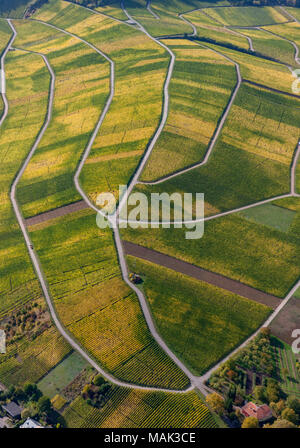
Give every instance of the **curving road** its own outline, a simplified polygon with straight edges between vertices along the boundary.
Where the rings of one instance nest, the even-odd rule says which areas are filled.
[[[160,17],[152,10],[151,5],[151,0],[147,0],[146,9],[147,7],[147,9],[150,13],[151,14],[153,15],[155,19],[160,20]]]

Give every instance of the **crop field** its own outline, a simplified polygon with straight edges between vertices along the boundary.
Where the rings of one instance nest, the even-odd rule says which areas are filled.
[[[24,159],[34,142],[35,138],[41,127],[46,113],[49,83],[49,75],[41,57],[19,51],[9,52],[6,60],[7,96],[10,103],[9,113],[0,130],[0,155],[1,159],[0,174],[1,195],[0,200],[1,219],[0,228],[1,247],[0,252],[0,267],[1,271],[0,288],[1,293],[0,308],[0,313],[4,312],[14,305],[14,299],[20,302],[29,300],[30,290],[35,295],[39,295],[34,273],[26,251],[24,242],[12,209],[9,196],[10,186]]]
[[[107,369],[120,378],[136,383],[180,389],[188,385],[188,381],[184,374],[177,368],[154,342],[146,326],[137,298],[121,279],[111,231],[100,231],[96,224],[95,214],[88,209],[73,214],[31,227],[31,235],[34,246],[39,254],[56,308],[62,322],[83,346]],[[164,375],[165,368],[168,372],[168,376]],[[129,370],[128,365],[136,367]]]
[[[260,325],[270,312],[269,308],[256,302],[248,300],[203,282],[191,279],[191,278],[168,269],[133,257],[128,257],[129,265],[132,271],[141,275],[144,281],[143,287],[159,330],[165,341],[195,374],[201,375],[221,359]]]
[[[299,252],[298,248],[299,240],[299,228],[300,220],[298,214],[293,224],[287,233],[260,225],[233,214],[233,215],[205,222],[204,236],[200,239],[194,240],[186,240],[184,235],[185,229],[122,229],[123,239],[148,247],[183,260],[214,272],[224,275],[261,290],[283,298],[299,277],[300,271]]]
[[[106,405],[101,410],[91,407],[80,397],[76,398],[64,412],[63,416],[69,428],[90,428],[94,427],[113,428],[117,427],[128,428],[177,428],[181,427],[188,428],[195,428],[199,427],[208,428],[217,427],[213,417],[207,408],[201,401],[195,392],[193,392],[183,395],[179,395],[156,392],[152,392],[130,391],[130,390],[113,386],[111,389],[109,399]]]
[[[240,69],[242,78],[265,85],[267,87],[277,89],[287,93],[291,93],[291,74],[289,69],[283,65],[272,61],[251,55],[227,48],[211,44],[206,45],[215,49],[228,56],[240,65]]]
[[[187,24],[179,18],[177,13],[165,7],[164,2],[152,2],[151,7],[152,11],[160,18],[158,19],[155,17],[145,8],[146,0],[125,0],[126,7],[131,16],[139,21],[152,36],[168,35],[189,33],[193,32],[191,26]],[[184,9],[188,9],[186,5]]]
[[[283,37],[292,41],[300,48],[300,27],[298,23],[292,22],[293,23],[289,23],[267,27],[263,27],[263,29],[270,31],[274,33],[279,36]]]
[[[149,180],[161,177],[186,166],[201,161],[219,120],[228,102],[236,81],[235,66],[217,53],[193,43],[186,43],[186,41],[177,40],[164,42],[175,52],[176,58],[175,68],[170,87],[171,100],[168,120],[143,173],[142,180]]]
[[[218,211],[230,210],[245,205],[270,197],[290,192],[290,167],[293,155],[299,139],[299,129],[296,125],[300,118],[300,103],[298,99],[291,98],[246,84],[242,84],[216,145],[207,163],[203,166],[154,186],[139,185],[137,190],[149,194],[153,192],[201,192],[205,193],[206,215],[214,214]]]
[[[7,352],[0,357],[0,385],[23,387],[26,382],[35,383],[51,400],[69,428],[213,428],[222,424],[203,403],[202,375],[235,349],[263,324],[281,298],[285,298],[300,277],[300,202],[293,190],[300,194],[300,159],[296,168],[293,164],[299,145],[300,99],[291,90],[296,51],[290,40],[300,47],[300,27],[278,7],[231,7],[227,0],[212,8],[211,3],[194,0],[132,0],[84,3],[88,8],[70,1],[50,0],[23,16],[27,1],[13,0],[3,15],[9,14],[18,34],[5,59],[9,111],[0,129],[0,327],[6,334]],[[80,185],[94,204],[101,193],[110,191],[118,200],[119,186],[129,184],[140,165],[143,169],[137,184],[134,176],[133,192],[154,193],[205,193],[205,231],[201,239],[186,240],[186,228],[129,228],[120,230],[122,239],[182,260],[211,272],[201,273],[208,283],[132,256],[126,256],[129,278],[140,290],[130,287],[117,234],[110,229],[99,229],[94,208],[86,208],[74,184],[74,175],[86,149],[90,149],[80,175]],[[299,320],[299,289],[272,322],[271,331],[276,339],[277,368],[285,392],[300,396],[298,362],[291,350],[291,332]],[[18,185],[16,195],[30,238],[29,242],[23,226],[19,227],[11,202],[10,193],[15,178],[46,122],[47,128]],[[134,388],[118,387],[112,377],[106,384],[87,363],[85,353],[111,376]],[[0,54],[13,36],[9,21],[0,20]],[[39,283],[46,286],[61,326],[55,327]],[[54,103],[48,119],[51,77],[42,55],[46,56],[55,74]],[[252,301],[228,290],[246,291],[245,284],[255,289]],[[202,162],[221,122],[222,128],[205,164],[195,167]],[[175,354],[186,367],[187,375],[172,360]],[[260,304],[262,292],[278,296],[264,299],[271,307]],[[81,347],[76,353],[66,341],[69,337]],[[151,154],[146,152],[154,135],[158,137]],[[151,183],[174,173],[179,174],[158,184]],[[300,20],[299,9],[289,8],[290,12]],[[165,46],[175,53],[174,71],[171,56]],[[77,203],[73,212],[62,206]],[[122,4],[137,23],[129,21]],[[234,100],[223,117],[234,91]],[[36,225],[25,219],[35,216]],[[257,206],[264,199],[275,201]],[[186,167],[193,167],[189,172],[179,173]],[[5,103],[0,98],[0,115]],[[139,165],[146,153],[147,163]],[[237,64],[243,79],[239,82]],[[51,210],[53,215],[38,215]],[[234,209],[250,206],[241,212]],[[250,37],[255,50],[252,55]],[[229,211],[225,216],[213,216]]]
[[[37,16],[38,19],[47,20],[56,25],[76,34],[97,46],[115,61],[115,93],[113,101],[101,127],[90,155],[90,160],[95,160],[95,164],[86,164],[82,172],[81,181],[84,188],[93,200],[103,191],[111,191],[117,195],[119,185],[128,182],[134,171],[140,159],[140,155],[145,149],[159,122],[162,105],[162,91],[169,59],[167,52],[147,37],[134,29],[104,16],[94,14],[74,5],[69,5],[59,13],[53,12],[52,17],[48,8],[42,9]],[[129,157],[123,157],[122,153],[127,153]],[[110,160],[109,155],[115,157]],[[118,39],[121,34],[123,39]]]
[[[245,7],[241,8],[237,7],[232,7],[228,8],[224,7],[225,8],[215,8],[203,9],[207,14],[224,25],[231,26],[251,26],[268,25],[278,23],[282,23],[289,20],[279,11],[281,10],[271,7]]]
[[[298,8],[289,7],[285,7],[284,9],[298,20],[300,21],[300,14]]]
[[[273,30],[274,26],[268,28],[258,29],[242,29],[243,34],[251,38],[252,40],[255,51],[256,51],[268,57],[271,57],[291,66],[298,66],[295,62],[295,50],[291,43],[288,42],[276,35],[276,31]],[[283,29],[291,24],[286,24],[279,26]],[[268,30],[273,33],[265,32]]]
[[[30,162],[23,176],[18,188],[18,199],[25,217],[32,216],[40,213],[80,199],[73,185],[73,175],[82,153],[87,144],[99,118],[109,92],[109,66],[104,58],[80,41],[68,36],[40,23],[20,21],[16,23],[18,38],[15,45],[34,51],[46,54],[56,76],[56,82],[55,97],[52,120],[39,146],[38,150]]]
[[[193,11],[184,15],[184,17],[194,24],[197,30],[197,36],[202,37],[213,39],[219,42],[227,44],[231,44],[245,49],[249,49],[249,44],[246,37],[241,36],[234,33],[234,31],[225,28],[217,22],[203,13],[201,9],[197,11]]]
[[[6,46],[12,34],[12,31],[10,27],[7,22],[1,19],[0,20],[0,52],[2,53]],[[1,98],[1,112],[3,103],[2,96]]]
[[[300,378],[298,370],[297,372],[296,361],[298,360],[292,350],[291,347],[284,342],[276,338],[273,338],[273,344],[277,357],[276,362],[278,371],[282,381],[281,386],[283,390],[286,394],[294,396],[300,398]]]
[[[108,4],[101,6],[96,7],[95,10],[100,12],[104,14],[106,14],[121,20],[127,20],[127,16],[126,15],[121,8],[121,2],[120,0],[116,0],[114,1],[110,1]]]

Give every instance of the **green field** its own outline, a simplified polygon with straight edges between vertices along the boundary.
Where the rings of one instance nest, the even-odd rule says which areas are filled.
[[[76,352],[73,352],[68,356],[52,370],[38,383],[38,387],[46,397],[52,398],[60,392],[87,366],[87,362]]]
[[[237,46],[241,48],[247,49],[249,48],[249,44],[246,38],[242,36],[236,34],[233,30],[227,29],[211,18],[204,14],[202,10],[198,10],[185,14],[185,18],[192,22],[196,27],[198,37],[201,37],[213,39],[224,44],[229,44]]]
[[[296,212],[288,209],[271,204],[265,204],[260,206],[254,207],[244,211],[240,212],[240,215],[251,221],[279,230],[286,233],[289,229],[295,217]]]
[[[271,7],[250,7],[239,8],[241,7],[219,8],[214,8],[204,9],[205,12],[214,19],[227,26],[251,26],[268,25],[272,24],[286,22],[288,19],[279,11],[281,10]]]
[[[168,35],[189,33],[193,32],[191,26],[187,24],[179,18],[177,13],[167,6],[172,6],[172,3],[166,6],[166,3],[160,1],[152,2],[151,7],[152,11],[159,16],[159,20],[157,19],[145,8],[146,0],[125,0],[125,5],[131,16],[139,21],[152,36]],[[189,8],[186,4],[181,11]],[[182,6],[183,2],[181,2]]]
[[[30,0],[2,0],[0,6],[0,15],[3,17],[18,18],[22,18],[27,7],[28,6],[34,1]]]
[[[195,280],[166,268],[132,257],[128,257],[129,264],[131,271],[140,274],[144,280],[143,287],[160,333],[166,342],[174,351],[195,374],[201,375],[249,336],[267,317],[270,311],[268,307],[213,286],[206,283]]]
[[[295,56],[295,49],[291,44],[273,33],[276,33],[273,26],[272,27],[261,29],[263,30],[251,29],[246,29],[242,30],[243,34],[251,38],[252,40],[255,51],[256,51],[264,55],[281,61],[286,64],[293,66],[297,66],[294,58]],[[282,29],[288,25],[281,25]],[[272,34],[268,32],[264,31],[264,29],[272,32]]]
[[[175,54],[176,58],[175,68],[169,90],[171,96],[168,119],[165,127],[150,157],[142,176],[142,180],[150,180],[164,176],[201,160],[205,153],[219,120],[229,100],[232,91],[236,83],[235,66],[217,53],[193,43],[182,40],[164,41]]]
[[[121,8],[121,4],[120,0],[115,0],[107,2],[101,6],[101,5],[95,8],[95,10],[100,12],[104,14],[106,14],[121,20],[127,20],[127,16],[126,15]]]

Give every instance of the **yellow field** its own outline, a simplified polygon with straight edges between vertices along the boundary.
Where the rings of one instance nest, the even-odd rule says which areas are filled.
[[[109,91],[109,65],[104,58],[78,40],[50,28],[40,23],[19,21],[15,24],[19,36],[16,45],[48,55],[49,61],[56,74],[56,81],[53,117],[36,153],[25,171],[19,186],[19,197],[24,215],[31,216],[75,200],[80,198],[74,189],[72,177],[80,157],[99,118]]]
[[[116,73],[114,99],[102,125],[90,155],[93,161],[96,157],[99,162],[91,167],[88,163],[83,170],[81,180],[84,188],[93,200],[103,191],[117,192],[119,184],[127,183],[139,161],[137,154],[141,154],[145,149],[159,122],[162,108],[162,93],[169,57],[165,50],[142,33],[102,15],[98,15],[85,11],[81,13],[82,9],[70,4],[64,11],[64,15],[56,16],[56,12],[53,7],[50,17],[48,12],[39,11],[36,17],[41,20],[49,20],[53,23],[65,28],[94,44],[114,60]],[[107,160],[107,155],[116,155],[122,152],[135,154],[135,158]],[[101,164],[101,156],[106,157]],[[77,14],[76,20],[70,18]]]

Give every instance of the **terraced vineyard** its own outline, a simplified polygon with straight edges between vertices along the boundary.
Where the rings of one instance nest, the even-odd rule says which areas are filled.
[[[247,342],[261,326],[267,326],[284,341],[276,347],[277,368],[284,393],[298,396],[299,374],[289,335],[298,312],[299,276],[299,216],[300,98],[292,85],[299,67],[300,15],[298,8],[233,6],[228,2],[202,2],[198,0],[130,0],[81,3],[61,0],[30,2],[15,1],[0,12],[1,91],[0,114],[0,214],[0,328],[6,333],[6,353],[0,355],[0,388],[22,387],[29,382],[39,384],[43,393],[50,395],[61,425],[72,428],[216,428],[234,419],[227,402],[223,413],[203,401],[210,391],[206,380],[225,358]],[[119,186],[129,187],[129,210],[140,201],[139,192],[148,200],[154,192],[156,198],[204,194],[204,235],[198,239],[185,239],[186,229],[176,225],[122,226],[118,220],[127,199],[119,196]],[[99,226],[103,205],[114,197],[118,207],[106,219],[106,229]],[[24,394],[15,399],[26,409]],[[171,222],[176,212],[175,202],[171,207]],[[282,332],[282,321],[288,324],[288,331]],[[99,194],[106,193],[105,201],[99,202]],[[226,416],[223,421],[213,411]],[[195,216],[195,201],[190,214]],[[142,219],[141,208],[135,215]]]

